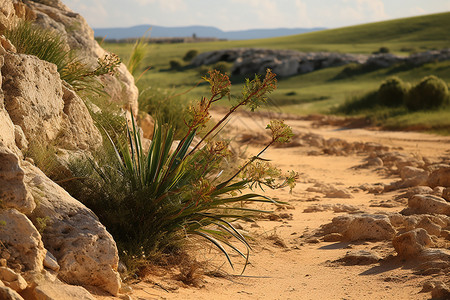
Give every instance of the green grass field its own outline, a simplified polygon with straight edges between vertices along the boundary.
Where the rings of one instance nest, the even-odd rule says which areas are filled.
[[[241,41],[227,41],[203,43],[165,44],[151,44],[148,55],[141,67],[141,71],[151,67],[137,83],[140,90],[160,88],[175,93],[180,93],[194,86],[201,78],[198,69],[187,66],[177,71],[169,70],[169,61],[182,58],[188,50],[194,49],[200,52],[239,47],[255,47],[281,49],[291,49],[301,51],[334,51],[344,53],[372,53],[382,47],[388,47],[392,53],[407,55],[412,52],[418,52],[434,49],[450,48],[450,12],[431,15],[387,21],[278,38]],[[336,79],[346,66],[324,69],[306,74],[280,79],[277,91],[273,93],[271,98],[273,106],[268,109],[299,114],[320,113],[328,113],[335,107],[343,103],[350,97],[376,89],[385,78],[395,75],[406,81],[413,83],[428,75],[436,75],[448,83],[450,79],[450,61],[429,64],[411,69],[394,67],[368,72],[355,76]],[[420,128],[443,131],[450,127],[450,121],[442,117],[449,111],[432,113],[403,115],[389,118],[385,123],[391,128]],[[117,44],[103,43],[105,48],[119,55],[126,63],[132,48],[132,44]],[[183,97],[183,101],[193,100],[208,93],[208,86],[201,85]],[[239,93],[241,78],[230,78],[234,84],[234,93]],[[414,126],[425,122],[431,126]]]

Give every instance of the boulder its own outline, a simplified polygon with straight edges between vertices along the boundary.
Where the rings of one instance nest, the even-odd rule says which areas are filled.
[[[433,188],[437,187],[438,186],[446,187],[450,187],[450,167],[443,167],[433,171],[430,175],[428,179],[428,185]]]
[[[17,292],[10,288],[5,286],[0,286],[0,299],[5,300],[24,300]]]
[[[368,265],[373,264],[379,262],[382,258],[378,253],[371,251],[363,250],[359,250],[357,251],[351,251],[347,252],[345,256],[342,258],[338,260],[338,262],[342,262],[346,264],[347,265]]]
[[[411,215],[412,214],[441,214],[445,215],[450,216],[450,203],[443,198],[432,195],[415,195],[408,200],[408,208],[402,211],[403,214]]]
[[[20,292],[25,289],[26,289],[28,284],[27,283],[23,277],[12,270],[6,267],[0,267],[0,279],[5,285],[6,286],[16,291],[16,292]]]
[[[92,119],[84,103],[74,92],[63,86],[55,65],[41,60],[33,56],[8,53],[5,57],[5,63],[2,69],[4,83],[3,86],[5,107],[13,123],[20,127],[28,141],[39,144],[53,144],[58,147],[71,150],[93,150],[101,144],[101,136]]]
[[[25,180],[31,191],[40,196],[37,200],[39,204],[32,214],[32,219],[47,218],[47,223],[43,232],[43,240],[46,248],[55,256],[60,267],[58,275],[64,281],[71,284],[97,286],[115,295],[120,291],[120,279],[117,269],[119,260],[116,245],[112,237],[94,214],[82,204],[73,198],[59,186],[46,177],[40,170],[28,163],[24,168],[26,178]]]
[[[9,53],[5,55],[5,63],[2,69],[3,81],[3,90],[5,97],[5,107],[13,123],[21,127],[29,141],[40,141],[44,144],[56,139],[61,127],[62,120],[60,116],[64,107],[62,87],[62,83],[60,79],[55,65],[38,59],[37,57],[21,54],[11,54]]]
[[[4,208],[14,208],[23,213],[27,214],[32,212],[36,206],[36,205],[32,196],[24,182],[24,172],[20,165],[19,158],[7,148],[0,146],[0,199],[1,203]]]
[[[342,234],[344,240],[348,241],[369,240],[390,240],[395,235],[396,231],[392,225],[388,216],[382,215],[361,214],[359,215],[346,215],[333,218],[332,222],[322,226],[322,231],[324,235],[332,233],[337,233]]]
[[[59,283],[43,283],[34,288],[33,295],[37,300],[62,300],[60,299],[69,300],[95,300],[95,298],[84,288],[80,286],[76,286]]]
[[[392,241],[393,246],[400,257],[405,258],[414,258],[421,255],[426,248],[433,245],[432,239],[425,229],[419,228],[420,229],[415,229],[399,235],[395,237]]]
[[[15,209],[5,209],[0,211],[0,220],[4,221],[5,225],[0,227],[0,239],[8,251],[12,255],[8,260],[25,266],[23,271],[31,271],[40,272],[43,268],[43,262],[46,252],[42,243],[41,236],[38,231],[32,223],[26,216]]]

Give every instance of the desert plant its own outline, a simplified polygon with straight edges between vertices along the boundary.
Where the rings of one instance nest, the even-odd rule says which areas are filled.
[[[19,53],[34,55],[41,59],[55,64],[62,80],[66,81],[75,91],[86,90],[96,93],[102,93],[102,87],[100,83],[96,78],[100,75],[112,73],[120,62],[119,58],[113,54],[107,54],[102,58],[98,59],[97,66],[92,67],[84,63],[82,59],[78,57],[74,51],[70,50],[61,34],[55,31],[48,30],[40,27],[29,22],[22,21],[4,32],[5,36],[9,39],[16,48]]]
[[[403,105],[405,99],[407,95],[410,88],[409,84],[403,82],[400,78],[396,77],[390,77],[381,84],[378,90],[377,96],[378,98],[378,103],[385,106],[392,107],[397,107]]]
[[[411,89],[409,93],[405,103],[408,109],[413,110],[422,110],[435,109],[440,107],[447,103],[449,98],[449,93],[447,85],[443,80],[435,76],[431,75],[424,78],[417,84]]]
[[[275,184],[274,173],[266,173],[257,177],[243,171],[251,164],[260,160],[259,156],[262,152],[253,157],[230,177],[223,180],[221,163],[230,153],[225,142],[213,141],[207,137],[214,135],[233,111],[246,104],[254,110],[275,87],[275,77],[269,70],[262,81],[258,76],[253,81],[248,80],[244,88],[242,97],[216,125],[206,133],[200,142],[194,143],[194,137],[210,119],[209,110],[212,104],[229,95],[230,82],[227,76],[213,70],[205,80],[211,84],[211,98],[203,98],[190,109],[190,118],[186,120],[187,132],[179,142],[176,149],[172,150],[174,131],[170,126],[159,123],[155,127],[152,140],[147,150],[143,148],[139,133],[132,117],[132,125],[127,130],[127,142],[114,142],[109,139],[111,157],[104,153],[91,163],[94,172],[86,177],[88,193],[82,192],[86,204],[93,209],[115,238],[123,254],[142,257],[147,257],[155,252],[168,252],[178,248],[187,237],[197,236],[205,239],[217,247],[225,256],[233,267],[227,248],[248,260],[248,251],[250,247],[246,239],[229,221],[248,217],[262,211],[241,206],[245,202],[263,202],[274,203],[270,198],[254,193],[242,193],[243,189],[260,185],[265,185],[273,188],[293,185],[297,173],[292,173],[283,178],[279,184]],[[277,143],[287,142],[292,134],[289,128],[280,121],[271,123],[268,127],[272,133],[272,139],[268,146]],[[244,247],[245,252],[228,239],[233,238]]]
[[[186,52],[186,53],[183,58],[183,61],[188,62],[190,62],[193,58],[197,56],[199,52],[198,51],[198,50],[193,49]]]

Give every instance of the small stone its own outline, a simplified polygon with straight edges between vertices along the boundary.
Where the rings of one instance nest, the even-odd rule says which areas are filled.
[[[0,280],[8,287],[18,292],[19,292],[27,288],[27,283],[23,277],[15,272],[13,270],[6,267],[0,267]]]
[[[306,241],[307,243],[314,244],[320,243],[320,240],[317,238],[311,237],[313,238],[308,238]]]
[[[419,256],[423,252],[426,247],[430,247],[433,243],[431,238],[425,229],[419,228],[420,229],[415,229],[399,235],[395,237],[392,241],[394,247],[400,257],[409,258],[413,258]]]
[[[343,262],[348,265],[368,265],[376,263],[382,259],[377,253],[370,251],[362,250],[358,250],[360,251],[353,251],[347,252],[347,254],[342,258],[337,261],[342,262]]]
[[[343,240],[343,238],[342,234],[336,233],[332,233],[325,235],[323,238],[324,242],[338,242],[342,240]]]
[[[50,253],[52,252],[47,251],[46,255],[43,262],[44,266],[45,267],[56,272],[58,272],[60,268],[56,258]]]

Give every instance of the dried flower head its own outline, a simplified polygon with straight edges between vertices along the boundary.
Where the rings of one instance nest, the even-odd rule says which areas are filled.
[[[247,79],[242,91],[243,99],[246,99],[244,104],[249,106],[252,112],[262,104],[267,102],[267,95],[274,91],[277,87],[276,73],[275,75],[270,69],[267,69],[265,77],[262,81],[259,75],[256,75],[254,79],[252,80]]]
[[[291,127],[287,125],[281,120],[271,120],[269,124],[267,125],[266,129],[271,129],[272,141],[278,143],[289,143],[293,135]]]
[[[220,72],[216,70],[212,70],[208,72],[209,77],[206,76],[202,78],[208,82],[209,82],[211,90],[211,101],[213,102],[218,100],[226,96],[229,96],[230,92],[231,83],[229,79],[228,75],[220,73]]]

